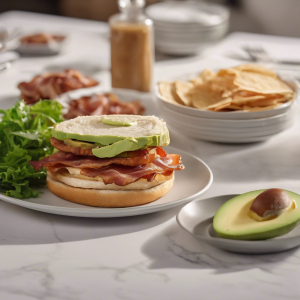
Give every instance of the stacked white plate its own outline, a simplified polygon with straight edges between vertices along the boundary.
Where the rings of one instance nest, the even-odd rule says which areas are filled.
[[[229,24],[229,9],[220,5],[190,1],[168,1],[151,5],[146,8],[146,14],[154,21],[155,39],[155,46],[157,50],[163,53],[175,55],[190,55],[201,51],[206,47],[219,40],[226,34]]]
[[[291,102],[286,103],[274,109],[270,110],[255,112],[216,112],[199,110],[195,108],[187,107],[171,103],[165,100],[160,94],[157,85],[156,92],[157,102],[164,119],[170,128],[192,138],[216,142],[229,143],[246,143],[262,141],[267,139],[287,129],[292,126],[294,120],[299,93],[299,89],[297,81],[289,78],[282,78],[294,91],[296,95],[295,99]],[[185,75],[182,80],[186,79]]]

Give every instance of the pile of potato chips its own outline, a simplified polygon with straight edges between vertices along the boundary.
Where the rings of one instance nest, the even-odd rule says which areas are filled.
[[[179,81],[171,82],[159,82],[159,91],[164,100],[172,103],[197,108],[201,110],[218,111],[245,111],[249,112],[273,109],[281,105],[286,102],[293,100],[295,95],[291,88],[287,85],[272,71],[262,66],[250,64],[246,64],[227,69],[223,69],[217,72],[206,69],[199,75],[188,82]]]

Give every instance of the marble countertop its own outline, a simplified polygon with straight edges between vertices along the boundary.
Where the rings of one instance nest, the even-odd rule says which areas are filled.
[[[300,248],[272,255],[242,255],[225,252],[199,242],[178,226],[175,217],[182,206],[151,214],[133,217],[102,219],[88,219],[53,215],[34,211],[0,201],[0,299],[19,300],[133,299],[220,299],[224,300],[251,299],[300,299],[298,280],[300,273]],[[300,136],[299,117],[293,127],[265,142],[240,145],[219,144],[189,139],[171,131],[171,145],[198,156],[210,166],[214,175],[214,181],[211,187],[201,198],[224,194],[240,193],[257,189],[277,187],[300,193]],[[109,86],[109,50],[105,23],[61,18],[14,12],[0,15],[0,21],[10,28],[18,26],[29,30],[37,26],[48,28],[51,24],[70,33],[70,41],[63,53],[57,57],[37,58],[23,58],[17,61],[9,71],[0,73],[0,109],[2,100],[11,99],[12,105],[18,95],[17,82],[27,80],[40,71],[73,65],[99,79],[104,86]],[[207,67],[217,68],[231,65],[232,61],[216,57],[203,56],[176,60],[165,60],[155,64],[155,80],[194,71]]]

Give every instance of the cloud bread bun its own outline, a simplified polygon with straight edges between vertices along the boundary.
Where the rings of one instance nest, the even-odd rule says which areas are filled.
[[[168,193],[173,186],[174,176],[174,172],[169,176],[158,174],[152,182],[148,182],[147,180],[142,178],[137,181],[126,186],[118,186],[114,184],[105,185],[100,179],[96,180],[84,179],[73,174],[73,175],[68,172],[54,173],[48,170],[47,173],[47,186],[50,191],[57,196],[75,203],[86,205],[102,207],[125,207],[141,205],[154,201]]]
[[[164,146],[168,145],[170,141],[169,137],[169,133],[165,122],[154,116],[122,115],[110,115],[108,116],[104,115],[102,116],[82,116],[54,125],[52,132],[52,136],[60,140],[64,140],[68,138],[83,141],[99,143],[103,145],[108,145],[128,138],[132,138],[139,142],[139,145],[154,146]],[[111,125],[114,123],[119,124],[120,122],[128,125]],[[112,124],[106,124],[103,120],[109,120]]]

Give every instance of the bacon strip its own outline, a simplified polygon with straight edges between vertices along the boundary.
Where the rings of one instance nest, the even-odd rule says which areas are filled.
[[[155,160],[155,153],[149,154],[149,148],[142,150],[134,151],[130,152],[131,157],[125,158],[99,158],[95,156],[84,156],[76,155],[72,153],[63,152],[61,151],[50,156],[44,158],[39,161],[31,161],[29,162],[35,169],[40,170],[45,166],[50,167],[52,171],[56,171],[61,168],[65,167],[88,168],[97,169],[113,164],[125,165],[130,166],[136,166],[151,163]]]
[[[181,170],[185,167],[181,163],[181,156],[174,154],[168,154],[160,147],[156,147],[156,153],[149,154],[149,150],[151,147],[144,150],[133,151],[129,152],[132,157],[126,158],[98,158],[94,156],[81,156],[61,151],[50,156],[46,157],[39,161],[31,161],[29,162],[34,168],[39,170],[43,167],[46,166],[49,171],[56,172],[67,167],[73,167],[81,169],[79,174],[90,177],[101,177],[105,184],[109,184],[113,183],[120,186],[124,186],[140,179],[141,178],[145,178],[150,182],[154,180],[157,174],[162,174],[166,176],[170,176],[174,170]],[[160,157],[156,159],[156,154],[160,155]]]
[[[61,94],[69,91],[77,89],[91,87],[99,84],[97,81],[86,76],[85,76],[76,70],[68,69],[62,72],[50,73],[52,72],[45,73],[35,77],[29,82],[23,82],[19,83],[18,87],[21,91],[21,97],[25,102],[27,104],[32,104],[42,99],[52,99]]]
[[[76,155],[91,156],[93,156],[92,149],[77,147],[65,144],[64,141],[59,140],[53,137],[50,140],[52,146],[59,150],[64,152],[68,152],[72,153]]]
[[[118,97],[111,93],[106,93],[106,94],[87,96],[71,101],[69,111],[64,116],[65,119],[72,119],[78,116],[99,115],[124,114],[137,115],[142,115],[145,110],[144,106],[138,101],[129,102],[125,102],[119,101]]]
[[[161,159],[156,159],[153,163],[149,163],[145,165],[141,165],[132,167],[119,165],[112,165],[99,169],[90,169],[86,168],[82,169],[80,173],[85,176],[92,177],[100,176],[102,179],[105,184],[109,184],[113,183],[120,186],[124,186],[140,179],[141,178],[147,178],[148,181],[153,181],[157,174],[171,175],[172,172],[176,170],[182,170],[184,167],[181,163],[177,164],[175,163],[180,160],[180,156],[173,154],[167,156],[164,160],[164,164],[160,164],[156,163]]]

